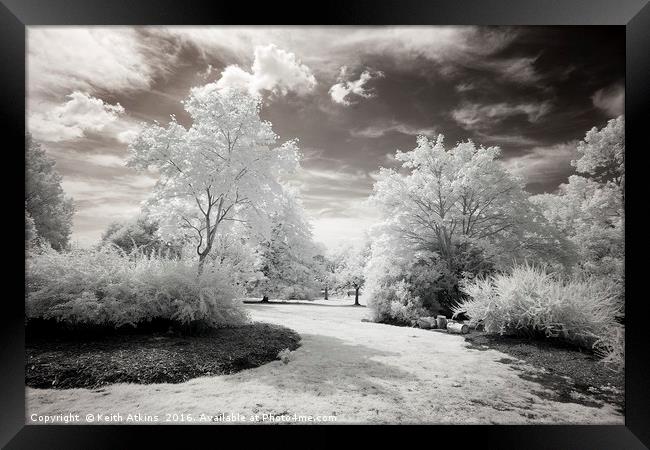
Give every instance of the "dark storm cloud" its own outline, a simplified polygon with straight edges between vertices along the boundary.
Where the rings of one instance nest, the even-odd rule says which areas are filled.
[[[86,28],[82,29],[29,27],[28,82],[29,127],[55,158],[65,179],[64,188],[77,199],[78,213],[75,219],[75,236],[82,241],[95,240],[109,221],[134,214],[155,180],[154,174],[139,174],[124,166],[129,138],[136,133],[141,121],[167,122],[172,114],[185,126],[191,122],[180,103],[194,86],[212,82],[239,85],[264,95],[263,118],[270,120],[283,140],[298,137],[304,154],[303,168],[291,183],[300,187],[305,205],[313,217],[316,234],[327,240],[350,225],[368,223],[374,214],[363,203],[371,189],[378,166],[396,165],[390,156],[398,149],[406,151],[414,147],[416,136],[444,134],[448,145],[470,138],[479,144],[501,146],[503,162],[526,178],[530,192],[552,191],[573,172],[569,161],[575,157],[575,144],[592,126],[600,126],[621,111],[624,97],[624,31],[622,27],[326,27],[312,28],[190,27]]]

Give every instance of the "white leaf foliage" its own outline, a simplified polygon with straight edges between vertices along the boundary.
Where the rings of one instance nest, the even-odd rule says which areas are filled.
[[[191,236],[201,261],[211,252],[216,237],[231,228],[234,223],[245,223],[249,228],[262,232],[268,225],[269,216],[280,207],[284,193],[282,179],[297,168],[301,157],[295,139],[279,144],[279,137],[273,132],[271,123],[260,118],[261,99],[236,89],[218,89],[214,83],[191,89],[190,95],[183,103],[193,122],[187,129],[173,118],[166,127],[156,123],[146,125],[130,145],[129,165],[140,170],[155,168],[160,177],[146,206],[152,218],[160,222],[162,234]]]

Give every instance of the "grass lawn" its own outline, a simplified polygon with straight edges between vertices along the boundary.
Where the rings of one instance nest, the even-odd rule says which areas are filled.
[[[262,365],[276,359],[279,351],[288,348],[292,351],[299,346],[300,336],[292,330],[282,326],[256,322],[245,326],[212,330],[206,334],[195,336],[181,336],[162,333],[146,334],[118,334],[87,339],[63,337],[52,339],[41,337],[29,338],[26,343],[26,383],[29,387],[62,389],[75,388],[92,388],[115,383],[181,383],[193,378],[212,375],[230,374]]]

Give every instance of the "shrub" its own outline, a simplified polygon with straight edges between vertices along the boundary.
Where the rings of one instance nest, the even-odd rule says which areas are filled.
[[[573,276],[569,278],[547,273],[544,269],[527,265],[515,266],[509,274],[502,274],[465,281],[461,289],[471,298],[453,309],[457,311],[466,311],[474,324],[482,320],[487,332],[493,333],[541,337],[561,340],[593,350],[607,361],[622,367],[624,347],[623,343],[624,327],[613,319],[621,312],[615,284],[603,278]]]
[[[404,324],[408,324],[413,320],[427,314],[419,297],[415,296],[411,293],[411,287],[404,280],[388,285],[372,285],[368,286],[367,291],[368,299],[373,321],[378,322]]]
[[[459,283],[465,275],[478,276],[490,272],[494,268],[487,255],[489,250],[467,240],[454,245],[453,257],[451,261],[442,258],[438,245],[413,245],[400,239],[396,239],[389,231],[376,236],[372,244],[370,257],[365,268],[366,289],[364,294],[370,308],[377,309],[373,314],[385,322],[405,322],[400,304],[413,305],[406,309],[409,316],[420,314],[428,317],[443,314],[449,317],[452,313],[452,308],[465,299],[466,295],[460,290]],[[387,304],[395,301],[395,292],[385,291],[386,287],[394,286],[403,281],[409,295],[400,299],[392,309]],[[396,310],[397,317],[391,317],[391,310]]]
[[[180,325],[201,325],[216,327],[240,324],[246,321],[246,314],[235,300],[238,294],[226,269],[216,264],[206,266],[199,276],[197,262],[136,253],[126,254],[115,248],[107,246],[91,250],[76,249],[61,253],[45,248],[31,254],[26,263],[26,314],[28,319],[55,319],[69,326],[88,325],[115,327],[139,324],[161,319]]]
[[[280,290],[277,296],[281,299],[292,300],[312,300],[318,296],[318,290],[310,286],[300,285],[294,285],[290,286],[287,286],[281,289]]]

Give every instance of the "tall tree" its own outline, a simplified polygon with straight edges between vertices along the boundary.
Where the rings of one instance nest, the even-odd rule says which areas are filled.
[[[26,178],[25,193],[25,202],[26,218],[29,222],[30,233],[47,242],[56,250],[68,248],[70,235],[72,230],[72,219],[74,212],[73,200],[65,194],[61,186],[62,176],[56,171],[54,160],[47,156],[41,145],[32,139],[31,135],[27,134],[25,142],[25,174]]]
[[[400,281],[406,282],[413,297],[432,310],[451,307],[463,296],[458,283],[463,277],[479,275],[510,264],[515,259],[526,259],[542,254],[560,264],[563,256],[562,237],[547,224],[539,208],[529,201],[522,179],[509,172],[498,159],[500,152],[498,147],[477,147],[472,141],[462,142],[450,149],[445,148],[444,139],[441,134],[435,141],[422,136],[418,137],[416,148],[408,152],[397,152],[395,158],[403,164],[400,170],[381,169],[371,197],[382,215],[382,221],[375,228],[372,256],[366,272],[373,292],[378,292]]]
[[[527,226],[536,216],[533,206],[527,199],[523,181],[507,171],[497,159],[500,152],[498,147],[477,147],[471,141],[460,143],[452,149],[446,150],[441,134],[434,142],[420,135],[416,149],[405,153],[398,151],[395,158],[402,163],[402,168],[407,174],[383,168],[373,190],[372,199],[379,207],[387,226],[395,231],[404,242],[418,249],[436,252],[452,269],[459,246],[476,246],[491,250],[489,257],[496,259],[507,249],[508,258],[529,244],[530,236],[526,236]]]
[[[585,137],[577,146],[579,158],[571,163],[577,172],[598,182],[603,183],[612,182],[623,189],[625,176],[625,126],[624,115],[617,118],[612,119],[601,129],[594,127],[586,133]]]
[[[31,248],[36,245],[38,237],[36,231],[35,223],[33,219],[25,207],[25,248],[27,249]]]
[[[365,282],[365,268],[368,258],[370,249],[368,241],[364,241],[363,243],[348,247],[345,251],[340,254],[335,270],[337,283],[339,287],[346,289],[353,288],[355,293],[355,301],[354,305],[359,306],[359,293]]]
[[[321,284],[323,288],[324,297],[325,301],[329,299],[330,289],[336,285],[336,262],[330,257],[324,254],[326,252],[322,251],[314,257],[317,264],[316,278]]]
[[[304,299],[313,298],[318,290],[318,282],[320,266],[317,257],[319,250],[313,240],[311,228],[299,199],[292,193],[287,192],[284,204],[280,211],[272,215],[270,220],[272,227],[270,237],[262,241],[258,248],[260,273],[264,274],[257,287],[262,293],[265,300],[271,295],[283,298],[300,298]]]
[[[159,220],[162,233],[185,233],[193,238],[201,269],[206,258],[212,250],[217,237],[228,222],[244,222],[251,227],[267,227],[266,218],[276,209],[284,193],[280,177],[298,167],[300,155],[295,141],[289,141],[277,147],[278,136],[273,132],[271,123],[260,118],[261,99],[235,89],[218,90],[215,83],[193,89],[183,105],[193,120],[190,128],[186,129],[173,118],[165,128],[156,123],[145,126],[130,147],[129,165],[141,171],[153,166],[161,174],[153,195],[147,203],[153,219]]]
[[[609,121],[606,126],[599,130],[595,128],[586,133],[585,137],[577,146],[579,158],[572,162],[578,174],[570,176],[567,183],[561,185],[556,193],[531,196],[532,201],[541,207],[547,219],[563,234],[568,237],[577,250],[576,268],[587,273],[608,277],[619,284],[621,289],[624,271],[624,153],[625,149],[624,118],[620,117]]]

